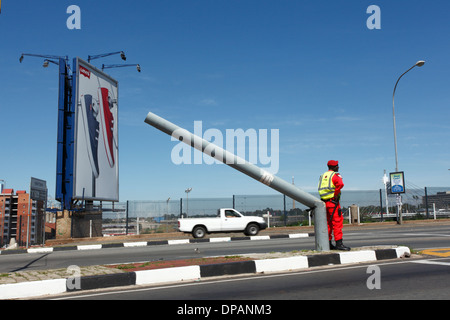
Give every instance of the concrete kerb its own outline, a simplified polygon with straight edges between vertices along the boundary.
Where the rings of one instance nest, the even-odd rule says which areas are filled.
[[[245,274],[251,274],[275,272],[285,272],[321,266],[374,262],[381,260],[409,257],[411,253],[409,247],[399,246],[393,246],[389,248],[353,250],[349,252],[329,252],[312,255],[287,257],[205,265],[200,265],[140,271],[103,275],[80,277],[80,287],[73,288],[72,279],[58,279],[11,284],[0,285],[0,299],[16,299],[58,294],[69,292],[135,285],[151,285],[172,282],[205,280],[212,277]]]

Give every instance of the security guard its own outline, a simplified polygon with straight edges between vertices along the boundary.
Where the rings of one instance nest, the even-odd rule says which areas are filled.
[[[343,235],[342,231],[343,225],[343,216],[339,202],[342,188],[345,187],[341,176],[338,172],[339,168],[339,163],[335,160],[330,160],[327,164],[329,170],[320,176],[318,189],[321,199],[325,202],[327,214],[328,230],[330,245],[330,249],[335,250],[341,250],[348,251],[351,249],[344,245],[342,239]],[[336,246],[332,245],[332,232],[334,235]]]

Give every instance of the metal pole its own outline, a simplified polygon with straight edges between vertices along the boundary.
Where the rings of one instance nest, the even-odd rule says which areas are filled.
[[[394,138],[395,154],[396,172],[398,172],[398,164],[397,145],[396,127],[395,112],[395,101],[394,103],[396,89],[399,82],[402,77],[416,66],[420,67],[424,65],[425,61],[420,60],[414,65],[402,74],[398,79],[396,83],[394,88],[392,100],[393,104],[393,120]],[[402,224],[402,212],[401,212],[399,204],[397,206],[397,224]]]
[[[397,146],[396,128],[395,113],[395,101],[394,103],[395,98],[395,94],[397,86],[401,78],[407,73],[415,67],[418,66],[420,67],[424,65],[425,62],[423,61],[418,61],[418,62],[402,74],[398,79],[395,85],[393,93],[393,123],[394,135],[395,155],[396,168],[396,172],[398,172],[398,165]]]
[[[128,227],[129,211],[129,202],[127,199],[126,206],[126,235],[128,235]]]
[[[328,231],[327,226],[325,205],[321,200],[307,193],[293,185],[260,168],[206,140],[201,138],[178,126],[150,112],[149,112],[145,120],[146,123],[171,136],[212,157],[258,181],[279,192],[311,208],[314,208],[315,213],[314,217],[315,221],[316,250],[320,251],[329,250]]]
[[[383,222],[382,201],[382,191],[383,190],[379,189],[380,201],[380,217],[381,217],[380,221]]]
[[[314,210],[314,218],[315,240],[315,246],[317,251],[326,251],[330,250],[329,243],[328,233],[327,218],[325,203],[320,200],[316,203],[317,205]]]
[[[30,229],[30,218],[32,210],[32,204],[31,193],[29,196],[29,205],[27,219],[27,233],[26,248],[28,249],[30,242],[29,243]]]
[[[433,203],[433,208],[434,220],[436,220],[436,210],[435,203]]]

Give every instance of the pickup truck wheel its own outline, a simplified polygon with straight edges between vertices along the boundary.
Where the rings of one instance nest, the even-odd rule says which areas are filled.
[[[194,228],[192,234],[194,238],[202,238],[204,237],[206,233],[206,229],[205,228],[201,226],[198,226]]]
[[[253,236],[258,234],[259,230],[260,229],[258,225],[254,223],[252,223],[248,225],[245,231],[245,234],[249,236]]]

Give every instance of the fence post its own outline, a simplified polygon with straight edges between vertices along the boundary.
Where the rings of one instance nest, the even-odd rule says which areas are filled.
[[[129,209],[129,202],[127,199],[126,206],[126,235],[128,235],[128,225]]]
[[[380,210],[381,220],[379,221],[383,222],[383,214],[382,210],[383,212],[382,197],[382,189],[379,189],[380,199]]]
[[[436,220],[436,207],[434,202],[433,204],[433,210],[434,220]]]

